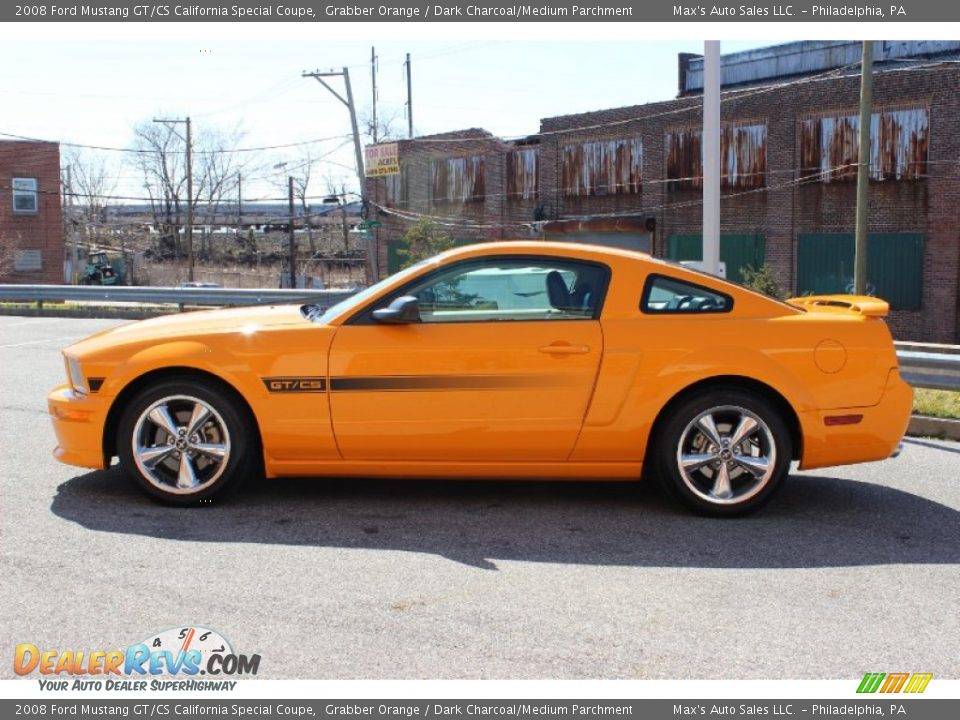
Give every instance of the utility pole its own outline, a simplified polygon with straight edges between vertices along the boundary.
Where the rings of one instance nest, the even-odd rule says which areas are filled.
[[[869,196],[869,179],[871,148],[872,63],[873,57],[873,41],[864,41],[862,47],[862,72],[859,117],[859,131],[855,239],[854,279],[855,295],[867,295],[868,216]]]
[[[375,52],[375,47],[371,47],[371,67],[372,89],[372,140],[373,144],[377,144],[378,140],[377,109],[377,63],[377,58]]]
[[[191,123],[189,116],[185,118],[186,130],[186,152],[187,174],[187,192],[188,196],[187,215],[187,231],[188,257],[188,279],[190,282],[194,281],[194,257],[193,236],[194,214],[193,185],[192,162],[192,146]]]
[[[290,276],[290,288],[297,288],[296,259],[296,250],[294,228],[295,213],[294,198],[294,179],[291,175],[288,179],[289,223],[288,240],[289,246],[288,250],[289,254]]]
[[[720,188],[721,184],[720,143],[720,41],[704,41],[704,50],[703,137],[702,141],[703,153],[702,169],[703,173],[703,256],[704,270],[708,273],[719,276],[720,270],[719,249],[720,241]]]
[[[237,196],[238,203],[237,214],[237,232],[238,244],[242,233],[242,174],[238,171],[237,176],[238,187]]]
[[[354,144],[357,177],[363,210],[368,209],[366,182],[364,171],[363,156],[348,68],[344,67],[339,71],[332,71],[325,72],[315,71],[311,73],[305,72],[301,76],[314,78],[347,107],[350,115]],[[379,277],[378,251],[375,238],[368,234],[366,239],[367,263],[367,280],[371,283],[375,282]],[[324,78],[341,76],[344,80],[346,97],[342,96],[327,83]]]
[[[192,161],[192,143],[191,120],[188,115],[184,120],[176,119],[154,119],[153,122],[168,124],[186,124],[186,163],[187,185],[187,218],[186,237],[188,249],[188,280],[192,282],[194,278],[194,260],[193,237],[194,213],[193,186]]]
[[[408,123],[408,138],[413,138],[412,100],[412,87],[411,64],[411,58],[410,53],[406,53],[405,67],[407,87],[407,103],[406,103]]]
[[[71,275],[70,282],[75,285],[78,283],[79,275],[78,262],[79,264],[79,240],[78,236],[79,232],[76,226],[73,210],[74,200],[74,194],[72,184],[72,165],[67,165],[65,169],[66,179],[66,194],[68,209],[68,221],[71,227]]]

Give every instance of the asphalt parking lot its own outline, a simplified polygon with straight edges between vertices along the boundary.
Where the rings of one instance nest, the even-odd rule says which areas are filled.
[[[781,495],[761,513],[745,519],[718,521],[691,516],[643,485],[604,483],[460,483],[319,479],[261,482],[223,503],[189,511],[158,506],[131,488],[117,470],[92,473],[58,464],[49,454],[55,442],[46,413],[45,394],[65,376],[59,348],[118,321],[0,317],[0,428],[0,536],[2,543],[0,650],[10,657],[15,643],[30,642],[43,648],[102,649],[125,647],[167,627],[196,624],[219,630],[236,651],[261,654],[260,678],[859,678],[867,671],[933,672],[937,677],[960,678],[960,444],[910,438],[901,457],[881,463],[794,474]],[[10,661],[0,663],[0,677],[14,677]]]

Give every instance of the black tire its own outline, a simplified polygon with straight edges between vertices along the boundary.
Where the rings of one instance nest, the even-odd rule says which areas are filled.
[[[717,387],[682,399],[667,408],[667,417],[652,440],[657,480],[667,493],[700,514],[717,517],[737,516],[755,511],[771,499],[782,487],[789,472],[792,455],[791,436],[785,421],[774,405],[761,396],[738,388]],[[741,422],[746,431],[752,422],[757,425],[735,445],[730,445]],[[717,432],[708,432],[711,421]]]
[[[137,394],[123,411],[118,426],[116,445],[121,467],[137,487],[151,497],[167,504],[179,506],[209,505],[227,491],[236,489],[247,476],[262,474],[262,456],[258,433],[248,409],[229,388],[191,378],[171,378],[147,387]],[[211,413],[198,424],[192,435],[185,434],[197,405]],[[165,429],[170,425],[151,418],[163,417],[164,408],[178,436]],[[217,460],[217,453],[222,451],[226,459]]]

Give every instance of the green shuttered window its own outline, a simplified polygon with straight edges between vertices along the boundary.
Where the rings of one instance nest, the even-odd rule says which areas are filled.
[[[749,265],[758,270],[765,262],[765,237],[760,234],[720,234],[720,260],[726,264],[727,280],[739,283],[743,281],[741,269]],[[695,261],[702,261],[702,234],[676,234],[668,236],[667,245],[667,258],[677,262],[690,260]]]
[[[920,310],[922,303],[924,238],[920,233],[870,233],[868,237],[867,276],[867,293],[888,301],[892,310]],[[854,257],[854,233],[800,233],[798,244],[797,294],[853,293]]]

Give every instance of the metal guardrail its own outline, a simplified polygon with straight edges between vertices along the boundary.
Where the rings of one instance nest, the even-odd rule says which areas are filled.
[[[157,304],[175,304],[182,310],[184,306],[206,306],[249,305],[271,303],[290,303],[310,301],[325,305],[331,305],[353,294],[356,290],[264,289],[241,289],[194,287],[139,287],[115,286],[28,285],[0,284],[0,300],[31,302],[39,303],[41,309],[44,302],[72,301],[91,302],[123,302]]]
[[[897,343],[897,355],[900,366],[901,375],[910,385],[920,388],[960,391],[960,346],[941,345],[918,343]]]
[[[241,289],[190,287],[121,287],[50,285],[22,285],[0,284],[0,300],[35,302],[42,308],[42,303],[68,300],[94,303],[99,302],[123,302],[157,304],[176,304],[181,310],[186,306],[208,306],[247,305],[271,303],[313,302],[327,306],[349,297],[356,290],[260,289]],[[906,381],[915,387],[960,391],[960,346],[897,342],[897,353],[902,375]]]

